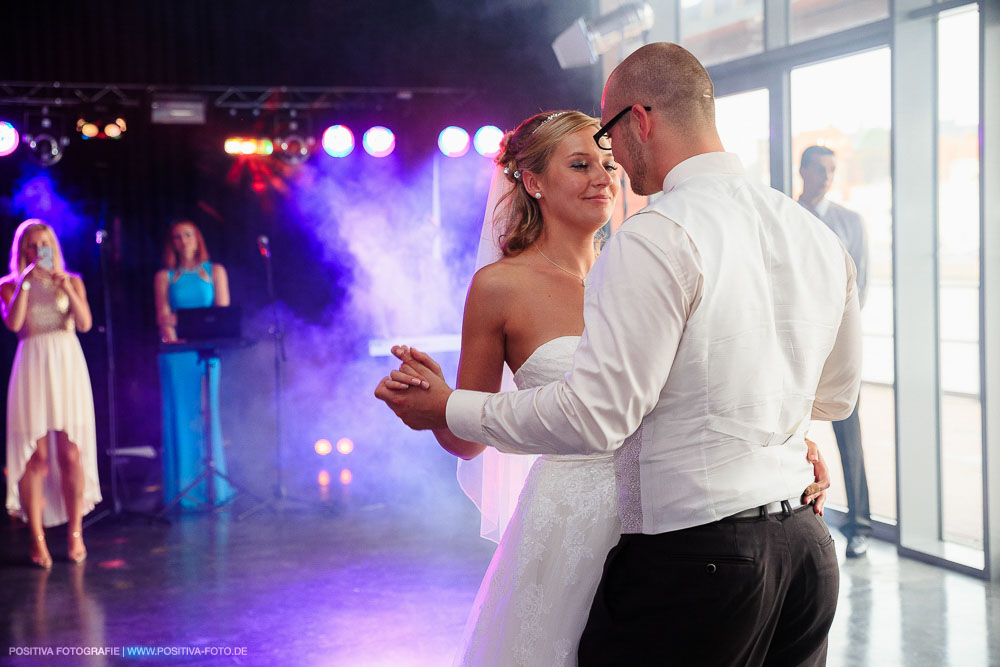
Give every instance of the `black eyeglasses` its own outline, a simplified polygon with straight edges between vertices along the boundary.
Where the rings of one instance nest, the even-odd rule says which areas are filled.
[[[610,138],[608,137],[608,133],[613,126],[627,113],[631,110],[632,106],[630,105],[614,116],[593,135],[593,137],[598,147],[603,150],[611,150]],[[642,106],[647,111],[651,111],[651,106]]]

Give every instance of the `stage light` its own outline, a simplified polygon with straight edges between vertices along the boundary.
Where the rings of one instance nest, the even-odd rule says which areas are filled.
[[[481,155],[485,157],[494,157],[500,153],[500,144],[505,133],[497,127],[492,125],[482,126],[475,134],[473,141],[476,151]]]
[[[393,152],[395,145],[395,137],[391,130],[382,126],[374,126],[365,132],[363,136],[363,145],[366,151],[374,157],[380,158],[388,156]]]
[[[318,439],[314,445],[314,449],[316,453],[322,456],[325,456],[331,453],[332,449],[332,445],[330,441],[326,439]]]
[[[345,468],[340,471],[339,480],[342,485],[346,485],[350,484],[353,480],[353,475],[350,470]]]
[[[439,134],[438,143],[439,148],[444,155],[448,157],[459,157],[463,156],[468,152],[470,144],[468,132],[460,127],[454,126],[448,126]]]
[[[324,470],[319,473],[317,480],[320,486],[325,487],[329,485],[331,480],[330,474]]]
[[[349,454],[353,451],[354,447],[353,441],[348,438],[342,438],[338,441],[336,446],[339,453],[345,455]]]
[[[289,135],[277,140],[278,150],[279,148],[278,156],[290,164],[300,164],[305,161],[309,157],[311,149],[315,141],[314,139],[306,139],[299,135]]]
[[[16,150],[20,142],[20,137],[18,131],[10,122],[4,121],[0,121],[0,157],[8,156]]]
[[[100,131],[96,123],[84,121],[83,119],[79,119],[77,123],[77,130],[82,135],[84,139],[97,137]]]
[[[43,167],[49,167],[59,162],[63,156],[63,149],[69,143],[69,139],[65,137],[58,139],[51,135],[47,134],[40,134],[35,136],[25,135],[24,139],[29,149],[31,158],[38,164]]]
[[[76,129],[83,139],[118,139],[127,131],[127,125],[124,117],[117,117],[104,121],[79,117],[76,124]]]
[[[233,155],[269,155],[273,153],[274,148],[273,143],[270,139],[264,138],[257,139],[242,137],[228,137],[224,143],[224,148],[227,153]]]
[[[355,147],[355,142],[354,135],[348,127],[343,125],[335,125],[327,128],[323,133],[321,143],[326,153],[332,157],[339,158],[345,157],[352,153]]]
[[[127,127],[124,118],[118,117],[112,122],[107,123],[104,128],[104,132],[107,138],[114,139],[120,138],[122,134],[126,133]]]
[[[654,22],[654,11],[648,3],[636,2],[623,5],[590,23],[581,17],[557,37],[551,45],[562,70],[597,63],[599,56],[624,41],[638,36],[652,27]]]

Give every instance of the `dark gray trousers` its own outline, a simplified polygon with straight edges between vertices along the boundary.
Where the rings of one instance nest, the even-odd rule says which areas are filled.
[[[848,539],[854,535],[870,536],[872,531],[872,523],[870,513],[869,494],[861,438],[859,415],[859,401],[853,412],[847,419],[832,423],[837,442],[842,464],[848,507],[847,521],[840,529]]]

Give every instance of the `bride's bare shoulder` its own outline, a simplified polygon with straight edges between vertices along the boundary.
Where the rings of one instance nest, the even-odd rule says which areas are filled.
[[[473,278],[471,289],[492,294],[505,293],[517,288],[524,281],[524,260],[517,256],[512,257],[506,257],[485,266],[478,270]]]

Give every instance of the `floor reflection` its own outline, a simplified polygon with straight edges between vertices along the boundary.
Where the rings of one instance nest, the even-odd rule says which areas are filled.
[[[182,517],[172,525],[101,522],[88,533],[89,560],[78,566],[58,559],[52,571],[35,570],[27,565],[27,531],[14,523],[3,529],[0,583],[5,603],[0,606],[0,644],[16,650],[0,659],[5,664],[120,664],[123,658],[94,655],[59,659],[24,653],[43,649],[116,647],[121,650],[178,648],[209,653],[165,657],[170,664],[250,664],[440,666],[448,664],[491,552],[491,544],[478,538],[478,517],[463,509],[413,508],[407,513],[377,505],[336,516],[303,513],[278,516],[261,513],[242,522],[211,515]],[[829,666],[963,667],[1000,664],[1000,597],[996,586],[897,556],[893,546],[874,541],[867,558],[843,561],[843,539],[836,533],[841,559],[841,597],[830,639]]]

